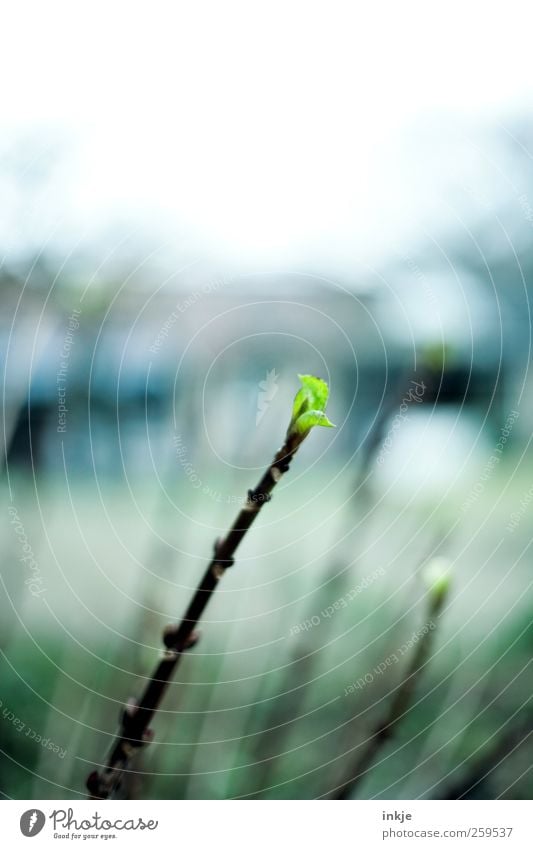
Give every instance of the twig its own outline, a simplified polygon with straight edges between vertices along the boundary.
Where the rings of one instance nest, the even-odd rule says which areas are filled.
[[[435,631],[435,629],[425,632],[420,638],[405,677],[392,700],[385,718],[375,728],[372,734],[367,740],[355,763],[349,769],[345,778],[330,798],[345,800],[351,797],[354,790],[365,777],[380,750],[392,737],[409,708],[415,692],[417,684],[430,655]],[[446,573],[442,572],[439,576],[433,576],[432,581],[429,610],[429,621],[440,614],[449,589],[449,583]]]
[[[241,541],[253,523],[263,505],[270,500],[272,490],[288,470],[291,462],[301,443],[314,425],[332,426],[324,412],[328,395],[328,387],[322,380],[309,376],[300,376],[302,386],[295,399],[292,417],[284,443],[254,490],[249,490],[245,504],[225,537],[216,540],[212,559],[190,603],[180,624],[167,627],[163,635],[165,650],[138,703],[130,703],[122,713],[120,731],[113,745],[105,767],[101,772],[95,771],[88,776],[87,785],[90,799],[106,799],[116,790],[136,751],[153,738],[149,723],[157,710],[183,653],[194,646],[199,639],[195,629],[224,572],[234,563],[234,555]]]

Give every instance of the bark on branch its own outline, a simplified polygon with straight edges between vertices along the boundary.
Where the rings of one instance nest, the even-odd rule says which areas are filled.
[[[128,705],[122,714],[120,731],[112,746],[107,762],[102,770],[92,772],[86,781],[90,799],[108,799],[118,787],[124,774],[128,771],[130,761],[137,751],[151,739],[150,723],[160,704],[183,653],[196,644],[198,637],[195,629],[210,599],[226,569],[233,565],[235,552],[264,504],[270,500],[272,491],[287,470],[305,434],[288,434],[284,443],[254,490],[249,490],[245,503],[225,537],[215,542],[213,557],[180,623],[166,628],[163,635],[164,653],[137,704]]]

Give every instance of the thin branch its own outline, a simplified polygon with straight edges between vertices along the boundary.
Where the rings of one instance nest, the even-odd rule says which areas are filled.
[[[389,742],[411,705],[419,679],[428,661],[431,651],[435,629],[425,632],[420,638],[404,679],[398,688],[391,702],[386,715],[382,721],[378,723],[371,735],[366,741],[361,752],[354,763],[350,766],[344,779],[336,790],[331,794],[330,798],[345,800],[350,798],[359,784],[366,776],[382,747]],[[437,587],[437,591],[432,591],[429,612],[430,620],[439,615],[447,595],[447,588]]]
[[[128,707],[123,711],[120,732],[112,748],[105,768],[100,772],[92,772],[87,781],[90,799],[106,799],[116,790],[135,752],[151,739],[149,724],[160,704],[183,653],[197,643],[198,635],[194,630],[226,569],[233,565],[235,552],[264,504],[270,500],[272,490],[286,472],[305,434],[289,433],[282,447],[276,454],[271,464],[254,490],[249,490],[246,502],[226,536],[215,542],[213,557],[179,625],[168,627],[162,636],[166,648],[138,703]]]

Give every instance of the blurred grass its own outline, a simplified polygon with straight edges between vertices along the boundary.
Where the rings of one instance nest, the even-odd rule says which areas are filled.
[[[489,738],[530,695],[531,625],[531,562],[528,515],[512,536],[504,528],[529,483],[526,464],[508,481],[514,458],[509,454],[472,508],[461,514],[464,491],[454,490],[441,505],[420,493],[408,506],[393,488],[362,524],[356,498],[345,503],[352,486],[347,473],[328,489],[333,469],[321,466],[281,489],[246,541],[205,617],[200,645],[184,659],[171,692],[154,724],[156,740],[135,763],[141,774],[130,784],[129,793],[154,798],[220,798],[243,795],[276,798],[309,798],[327,793],[344,771],[348,750],[364,741],[386,696],[402,677],[401,662],[361,691],[344,697],[344,688],[396,650],[424,620],[424,590],[414,571],[430,548],[460,518],[446,549],[454,561],[454,590],[437,635],[434,657],[402,728],[364,782],[364,796],[411,798],[443,792],[446,774],[464,771],[461,763]],[[137,508],[125,486],[106,481],[100,493],[90,483],[73,480],[69,493],[60,479],[46,478],[36,490],[24,479],[12,480],[14,502],[31,540],[47,589],[42,599],[33,599],[21,581],[16,537],[8,525],[3,532],[7,562],[1,631],[3,703],[27,725],[67,750],[64,760],[22,735],[5,719],[0,724],[3,752],[0,791],[14,798],[82,798],[86,774],[103,759],[117,724],[120,706],[138,691],[159,654],[161,627],[181,615],[208,558],[216,531],[231,522],[237,507],[197,494],[184,480],[173,482],[171,495],[181,514],[134,480]],[[291,636],[291,627],[320,612],[380,566],[386,573],[342,609],[306,633]],[[493,775],[485,792],[504,791],[513,770],[509,762]],[[533,788],[530,773],[509,790],[510,797],[526,798]],[[235,473],[231,489],[244,493],[254,474]],[[223,492],[224,479],[212,483]]]

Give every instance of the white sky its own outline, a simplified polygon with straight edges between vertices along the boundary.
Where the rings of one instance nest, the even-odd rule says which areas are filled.
[[[103,237],[120,220],[132,226],[139,222],[158,239],[186,238],[195,250],[234,260],[297,263],[314,256],[318,263],[368,261],[384,253],[388,243],[415,236],[445,220],[448,166],[483,182],[493,163],[493,143],[486,129],[496,123],[505,126],[532,105],[531,18],[529,3],[445,2],[389,3],[283,2],[93,3],[15,2],[3,11],[0,65],[2,84],[0,113],[1,149],[7,149],[19,135],[36,138],[37,156],[62,135],[73,145],[44,195],[34,198],[32,210],[14,217],[1,231],[8,251],[27,235],[28,220],[35,240],[45,240],[51,232],[66,244]]]

